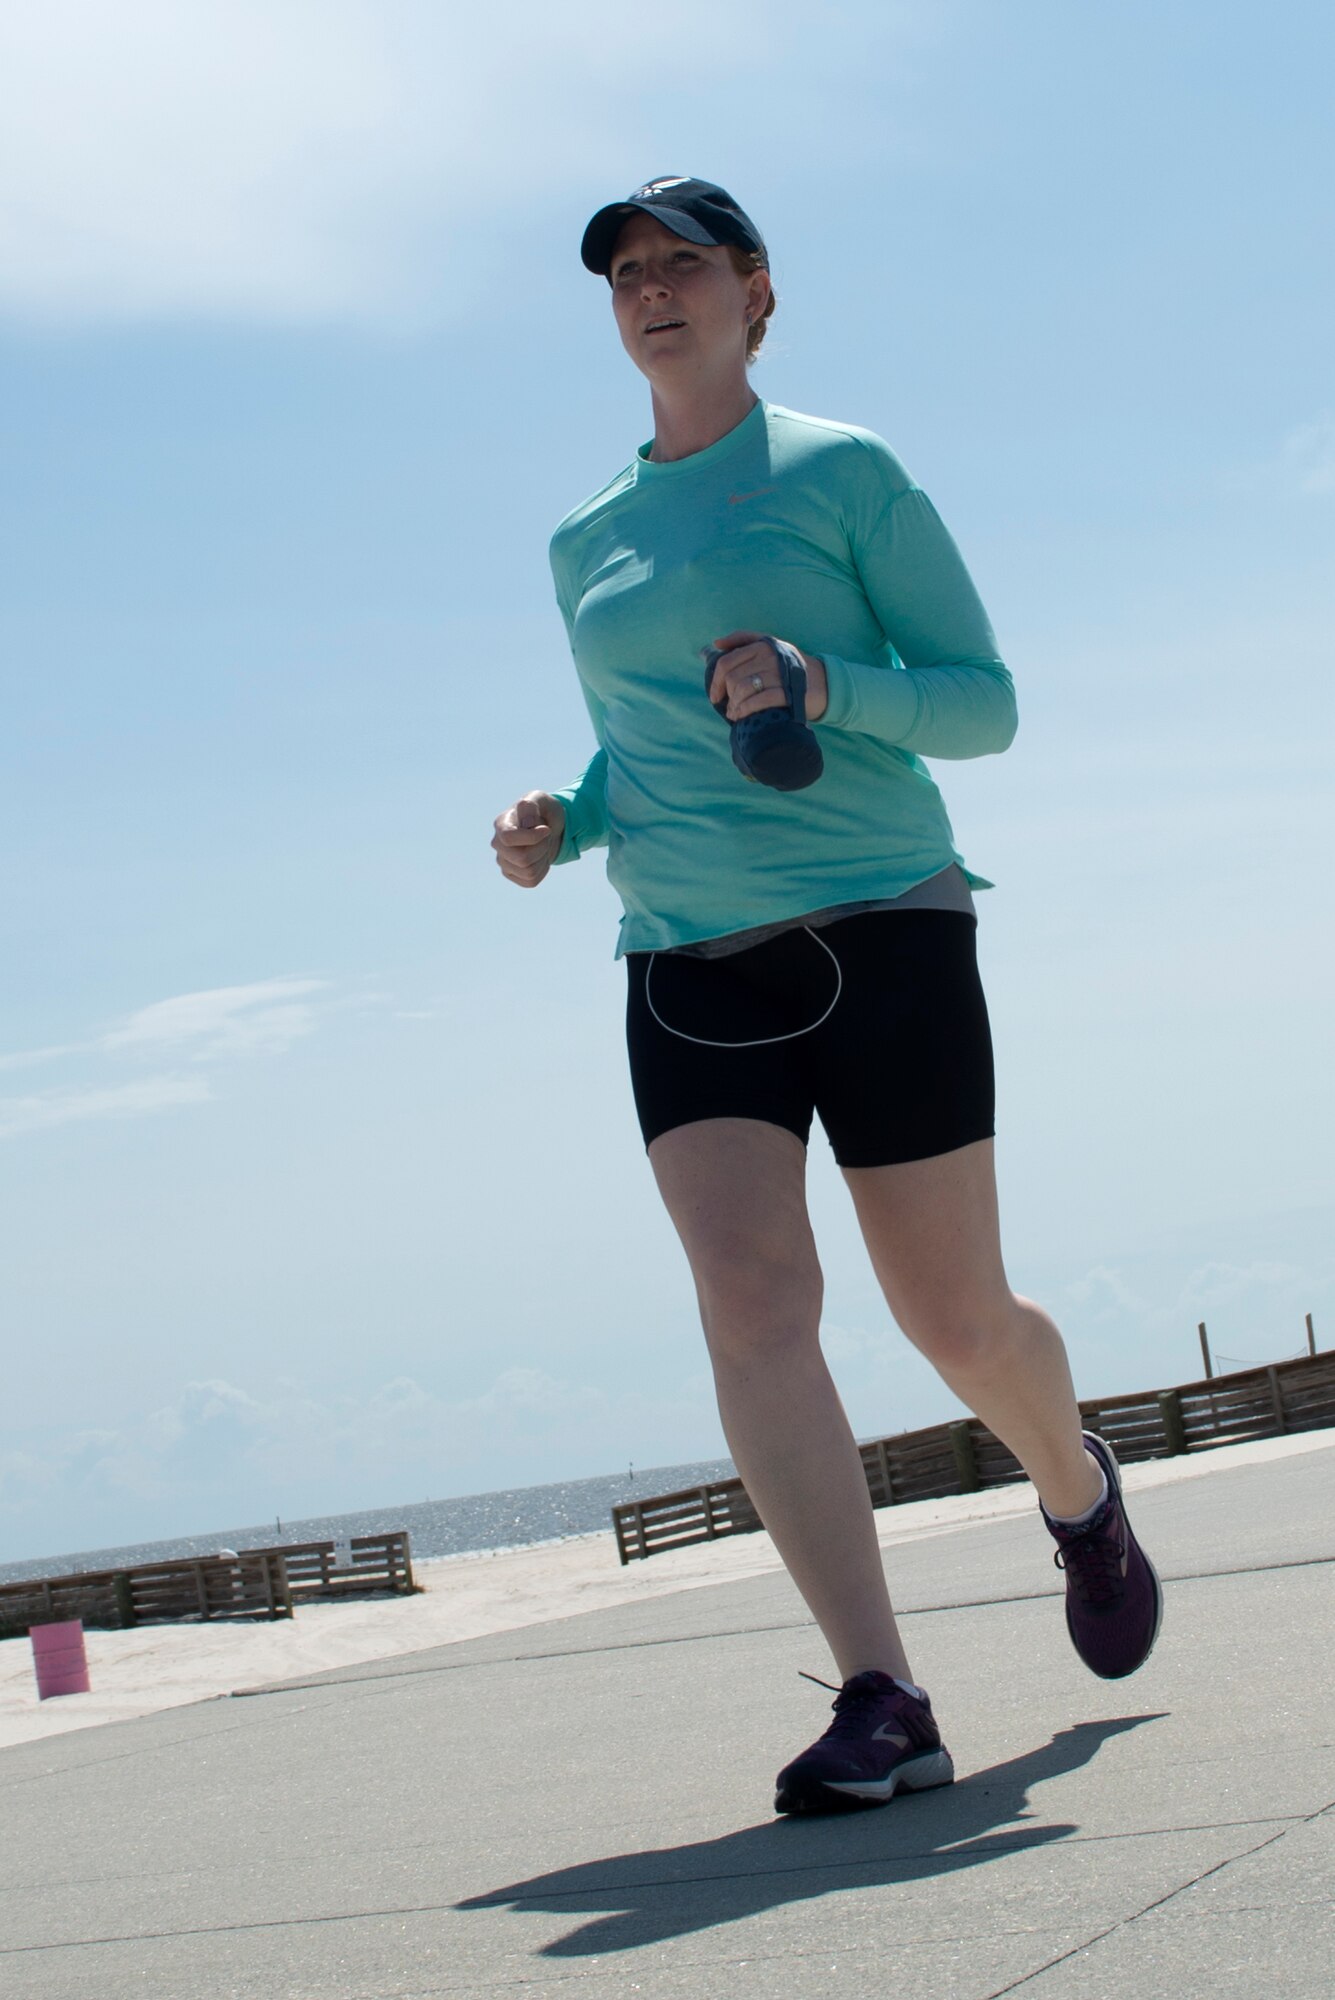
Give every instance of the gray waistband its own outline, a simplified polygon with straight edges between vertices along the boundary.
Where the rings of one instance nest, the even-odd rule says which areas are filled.
[[[897,897],[866,900],[830,906],[801,915],[718,937],[669,948],[671,953],[707,958],[724,957],[764,942],[788,930],[801,927],[816,928],[854,914],[881,910],[938,909],[976,915],[975,905],[966,876],[958,865],[954,863]]]

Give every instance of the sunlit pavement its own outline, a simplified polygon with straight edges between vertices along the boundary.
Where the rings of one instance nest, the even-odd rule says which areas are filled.
[[[0,1753],[0,1989],[8,2000],[164,1995],[174,2000],[371,2000],[371,1996],[683,1996],[683,2000],[892,1995],[904,2000],[986,2000],[1018,1990],[1034,2000],[1327,1996],[1335,1941],[1335,1450],[1233,1466],[1221,1451],[1209,1475],[1132,1494],[1133,1521],[1168,1586],[1164,1629],[1152,1660],[1129,1681],[1093,1680],[1070,1651],[1049,1543],[1035,1515],[975,1523],[886,1551],[917,1675],[929,1686],[960,1776],[956,1787],[832,1821],[777,1822],[769,1809],[774,1770],[825,1726],[827,1697],[796,1671],[829,1672],[819,1639],[783,1576],[758,1576],[345,1670],[317,1680],[22,1745]]]

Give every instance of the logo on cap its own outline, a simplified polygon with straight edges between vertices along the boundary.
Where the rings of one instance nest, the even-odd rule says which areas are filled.
[[[647,198],[662,192],[670,188],[686,184],[689,177],[681,176],[663,178],[647,184],[638,189],[633,199]]]

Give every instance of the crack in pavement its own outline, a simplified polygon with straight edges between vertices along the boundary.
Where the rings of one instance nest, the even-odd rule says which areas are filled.
[[[1302,1826],[1311,1824],[1335,1809],[1335,1801],[1331,1801],[1309,1814],[1294,1816],[1290,1823],[1244,1851],[1210,1866],[1146,1904],[1143,1908],[1092,1935],[1081,1943],[1058,1955],[1030,1972],[985,1996],[983,2000],[1001,2000],[1061,1965],[1120,1933],[1155,1911],[1163,1908],[1190,1889],[1281,1841]]]
[[[417,1667],[361,1672],[354,1667],[331,1678],[305,1681],[289,1681],[233,1690],[230,1699],[256,1699],[273,1695],[377,1681],[400,1681],[434,1674],[492,1670],[499,1666],[580,1658],[625,1651],[707,1642],[727,1638],[814,1629],[815,1621],[810,1616],[769,1624],[601,1643],[596,1645],[511,1654],[499,1659],[480,1661],[443,1661]],[[1177,1585],[1335,1564],[1335,1554],[1174,1575],[1160,1575],[1163,1585]],[[1061,1588],[897,1609],[897,1616],[902,1619],[1056,1599],[1063,1595]],[[464,1640],[455,1643],[466,1645],[480,1642]]]
[[[234,1722],[225,1724],[201,1737],[197,1735],[175,1736],[147,1747],[142,1745],[28,1772],[5,1773],[0,1788],[0,1795],[17,1786],[53,1779],[126,1760],[142,1761],[146,1756],[184,1747],[195,1748],[250,1727],[250,1718],[239,1718]],[[154,1712],[148,1716],[123,1718],[126,1725],[154,1721],[157,1715],[172,1716],[231,1697],[214,1695]],[[90,1735],[100,1728],[119,1726],[114,1724],[92,1724],[87,1730],[71,1731],[69,1735],[46,1739],[42,1747],[66,1742],[75,1736]],[[278,1721],[307,1711],[307,1704],[300,1704],[273,1720]],[[30,1745],[14,1745],[15,1750],[28,1749]],[[312,1691],[294,1688],[275,1692]],[[314,1691],[318,1691],[319,1684],[313,1684]]]
[[[63,1939],[24,1945],[0,1946],[0,1957],[15,1957],[53,1951],[309,1927],[451,1912],[460,1907],[457,1897],[447,1902],[373,1908],[175,1928],[166,1930]],[[609,1882],[597,1885],[599,1897],[614,1896],[623,1891],[682,1890],[708,1883],[761,1881],[785,1876],[827,1873],[855,1874],[869,1869],[890,1870],[969,1854],[968,1841],[949,1847],[855,1860],[844,1857],[826,1862],[806,1860],[781,1867]],[[1206,1870],[1133,1914],[1024,1976],[1028,1979],[1075,1954],[1237,1859],[1243,1859],[1331,1809],[1325,1806],[1312,1813],[1128,1830],[1118,1833],[1075,1835],[1061,1844],[1071,1847],[1200,1832],[1228,1831],[1279,1824],[1278,1831],[1241,1854]],[[540,1897],[511,1896],[472,1904],[473,1909],[517,1909],[525,1903],[557,1900],[563,1892],[547,1891]],[[1022,1850],[1032,1844],[1032,1827],[996,1839],[995,1852]],[[567,1894],[583,1898],[591,1892],[588,1883]],[[1008,1986],[986,2000],[996,2000],[1013,1989]],[[870,1886],[893,1886],[893,1874],[885,1883]]]
[[[386,1666],[378,1670],[362,1671],[362,1666],[374,1668],[374,1662],[354,1663],[348,1668],[318,1679],[289,1680],[236,1689],[137,1717],[124,1718],[125,1724],[151,1721],[155,1714],[172,1714],[222,1700],[257,1700],[298,1693],[407,1681],[432,1675],[493,1670],[497,1667],[591,1657],[619,1652],[704,1643],[737,1637],[762,1636],[815,1628],[815,1621],[809,1616],[769,1623],[597,1644],[508,1654],[496,1659],[459,1661],[449,1660],[413,1667]],[[1235,1568],[1160,1576],[1162,1583],[1175,1586],[1232,1577],[1276,1573],[1287,1570],[1335,1564],[1335,1555],[1240,1566]],[[1009,1595],[898,1609],[899,1618],[921,1617],[1055,1599],[1063,1594],[1058,1588]],[[11,1786],[144,1753],[142,1748],[32,1773],[12,1774],[0,1765],[0,1792]],[[458,1646],[484,1643],[486,1634],[478,1639],[457,1641]],[[411,1652],[390,1659],[411,1659],[417,1655]],[[9,1746],[17,1752],[30,1748],[27,1744]],[[197,1739],[177,1738],[176,1743]],[[117,1726],[109,1722],[95,1727]]]

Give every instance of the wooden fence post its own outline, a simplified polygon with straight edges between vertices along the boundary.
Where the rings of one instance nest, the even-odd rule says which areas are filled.
[[[1312,1313],[1308,1312],[1305,1316],[1305,1324],[1308,1352],[1310,1356],[1315,1357],[1317,1351],[1315,1342]]]
[[[131,1582],[127,1572],[118,1572],[113,1577],[113,1590],[118,1621],[122,1629],[134,1626],[136,1619]]]
[[[979,1491],[980,1479],[971,1427],[968,1419],[950,1423],[950,1439],[955,1461],[958,1493],[967,1493]]]
[[[271,1617],[293,1617],[293,1609],[284,1556],[280,1551],[274,1550],[265,1553],[262,1557],[263,1568]]]
[[[882,1439],[877,1442],[878,1459],[882,1475],[886,1505],[896,1504],[891,1465],[887,1440]]]
[[[1269,1366],[1266,1371],[1277,1434],[1284,1435],[1287,1429],[1286,1414],[1280,1380],[1275,1366]]]
[[[1180,1396],[1176,1388],[1159,1393],[1158,1404],[1163,1424],[1168,1455],[1184,1455],[1188,1448]]]
[[[1200,1322],[1198,1326],[1198,1330],[1206,1377],[1212,1380],[1214,1372],[1208,1341],[1206,1323]]]

